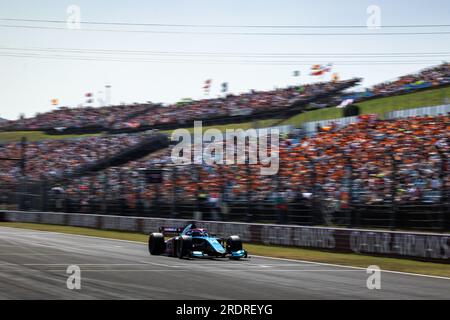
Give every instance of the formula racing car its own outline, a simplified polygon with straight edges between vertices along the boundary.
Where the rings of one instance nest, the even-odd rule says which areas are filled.
[[[234,235],[230,236],[226,239],[220,238],[208,233],[205,229],[196,228],[192,223],[183,228],[177,228],[161,227],[158,233],[151,233],[149,237],[148,248],[151,255],[167,255],[180,258],[189,257],[226,257],[236,260],[247,257],[247,251],[243,249],[242,243],[239,236]],[[169,234],[173,234],[177,236],[174,236],[165,241],[165,237]]]

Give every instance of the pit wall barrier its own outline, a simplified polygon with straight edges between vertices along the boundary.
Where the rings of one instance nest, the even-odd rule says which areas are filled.
[[[444,263],[450,263],[450,234],[358,229],[319,227],[311,227],[303,226],[228,222],[201,221],[195,221],[197,227],[205,228],[211,233],[223,237],[235,234],[240,236],[243,241],[257,244],[286,246],[315,249],[345,253],[357,253],[388,257],[399,257],[424,261]],[[0,212],[0,221],[50,224],[92,228],[104,230],[128,231],[146,234],[157,231],[161,226],[182,227],[194,221],[190,220],[138,217],[65,213],[41,212],[4,211]]]

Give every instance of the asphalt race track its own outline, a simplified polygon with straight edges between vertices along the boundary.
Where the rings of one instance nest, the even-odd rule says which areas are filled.
[[[369,290],[366,285],[368,275],[366,270],[286,260],[255,257],[239,261],[231,261],[227,259],[182,259],[160,256],[149,256],[146,244],[81,236],[0,227],[0,299],[450,299],[450,279],[418,276],[396,273],[381,272],[381,290]],[[66,272],[69,265],[78,265],[81,270],[81,290],[68,290],[66,283],[69,276]]]

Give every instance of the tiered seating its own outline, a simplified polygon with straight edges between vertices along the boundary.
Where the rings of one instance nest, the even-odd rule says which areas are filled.
[[[53,177],[60,176],[64,173],[70,173],[83,165],[90,164],[101,159],[109,157],[127,148],[137,145],[147,134],[142,134],[115,135],[98,136],[61,140],[47,140],[36,142],[32,142],[27,144],[25,156],[26,162],[25,170],[28,179],[34,180],[38,180],[44,177]],[[0,182],[5,183],[18,183],[21,173],[21,169],[17,162],[13,161],[0,161]],[[0,158],[21,158],[21,148],[20,143],[11,143],[3,145],[0,149]]]
[[[96,108],[90,107],[70,108],[64,107],[53,111],[40,114],[34,117],[0,123],[0,129],[7,130],[38,130],[60,128],[79,128],[100,127],[106,129],[120,129],[145,127],[170,123],[174,125],[188,121],[205,119],[217,117],[228,117],[236,115],[251,114],[256,112],[282,110],[290,107],[294,104],[303,101],[308,101],[315,97],[334,93],[355,85],[360,79],[352,79],[347,81],[318,83],[269,91],[254,91],[238,95],[229,95],[223,98],[198,100],[186,103],[182,105],[174,104],[167,106],[148,104],[139,104]]]
[[[174,190],[177,198],[186,201],[195,201],[199,188],[204,192],[214,197],[218,197],[225,201],[279,201],[290,202],[315,196],[339,208],[346,208],[350,203],[359,204],[416,203],[436,203],[442,200],[445,190],[450,190],[450,178],[448,174],[448,157],[450,153],[450,115],[435,117],[426,117],[392,120],[377,120],[372,117],[362,117],[358,123],[352,124],[342,129],[319,133],[317,136],[300,139],[290,136],[281,139],[280,152],[280,168],[277,175],[269,176],[260,175],[260,165],[203,165],[199,166],[189,165],[173,168],[169,149],[161,153],[150,155],[138,161],[131,162],[121,167],[114,167],[98,175],[88,176],[72,182],[66,189],[67,193],[79,194],[80,190],[87,196],[94,197],[105,190],[104,177],[108,176],[109,186],[127,199],[131,206],[136,197],[152,202],[156,197],[162,201],[171,201]],[[163,185],[159,187],[146,183],[142,168],[152,168],[161,167],[169,168],[164,177]],[[252,193],[247,193],[249,185]]]
[[[358,100],[382,96],[384,97],[415,90],[440,86],[450,84],[450,63],[444,63],[435,67],[425,69],[417,73],[413,74],[404,75],[393,81],[389,81],[378,84],[370,88],[366,89],[366,91],[357,93],[344,94],[340,100],[351,99]]]

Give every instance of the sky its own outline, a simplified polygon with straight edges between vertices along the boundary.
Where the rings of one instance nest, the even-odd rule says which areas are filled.
[[[75,106],[85,103],[85,93],[94,92],[95,106],[102,104],[96,99],[105,99],[105,85],[111,85],[110,103],[114,104],[151,102],[172,103],[184,98],[200,99],[206,97],[202,88],[205,79],[213,79],[209,98],[220,96],[221,84],[227,81],[230,93],[245,93],[251,89],[264,90],[330,79],[331,73],[321,78],[310,76],[310,66],[315,63],[333,63],[333,70],[343,79],[358,77],[364,78],[361,89],[450,59],[450,34],[366,35],[375,33],[404,32],[450,31],[450,27],[428,28],[389,28],[388,25],[411,25],[450,24],[450,2],[446,0],[421,1],[415,0],[377,1],[353,0],[319,0],[315,1],[289,0],[265,1],[243,0],[212,1],[208,0],[122,1],[103,0],[39,1],[0,1],[0,118],[15,119],[22,113],[29,117],[55,108],[50,99],[58,98],[60,106]],[[262,25],[267,26],[339,26],[348,25],[365,26],[371,16],[366,10],[373,5],[379,6],[381,28],[375,30],[363,29],[344,29],[226,28],[222,26]],[[73,11],[67,9],[74,5],[79,9],[82,29],[68,29],[65,23],[45,23],[4,20],[9,19],[23,19],[63,21],[74,18]],[[122,23],[219,25],[223,27],[195,27],[108,25],[87,25],[82,22],[118,22]],[[354,54],[382,54],[409,53],[411,57],[361,56],[355,58]],[[328,33],[363,33],[365,35],[339,36]],[[443,53],[438,56],[414,56],[415,53]],[[311,54],[308,56],[280,57],[280,54]],[[218,55],[186,55],[194,52],[213,53]],[[293,77],[293,70],[301,71],[300,77]],[[304,33],[327,33],[328,35],[306,35]],[[276,54],[279,56],[257,57],[265,54]],[[303,33],[292,36],[285,33]],[[24,26],[43,27],[39,28],[24,28]],[[106,50],[101,53],[92,50]],[[348,57],[341,54],[353,54]],[[248,33],[265,33],[257,35]]]

